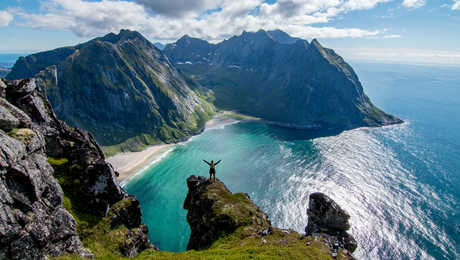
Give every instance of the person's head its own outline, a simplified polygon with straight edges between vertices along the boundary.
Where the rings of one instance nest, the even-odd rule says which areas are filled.
[[[212,161],[211,159],[211,163],[214,163],[213,159]]]

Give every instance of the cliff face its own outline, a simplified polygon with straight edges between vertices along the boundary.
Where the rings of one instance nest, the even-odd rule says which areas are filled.
[[[189,190],[183,207],[188,210],[187,219],[192,230],[187,249],[201,249],[209,247],[215,241],[225,235],[233,233],[236,229],[242,227],[242,236],[255,236],[263,233],[267,234],[272,232],[271,224],[266,215],[252,202],[247,194],[239,193],[233,195],[219,179],[211,183],[207,178],[191,176],[187,179],[187,183]]]
[[[297,259],[328,259],[339,256],[343,259],[353,259],[351,254],[356,248],[356,243],[351,235],[344,231],[349,228],[348,220],[349,216],[334,202],[325,195],[316,193],[311,195],[308,213],[310,217],[306,229],[308,234],[302,235],[292,230],[284,230],[272,226],[266,214],[261,211],[251,200],[247,194],[241,193],[232,194],[221,181],[211,182],[203,177],[190,176],[187,180],[189,190],[183,207],[188,210],[187,220],[192,230],[188,248],[198,250],[197,255],[204,257],[227,257],[232,259],[255,258],[282,258]],[[190,253],[190,257],[195,256],[194,252]]]
[[[323,238],[325,242],[331,250],[333,255],[337,255],[338,250],[346,251],[351,253],[355,251],[357,247],[357,243],[353,237],[346,231],[351,227],[348,221],[350,217],[345,211],[330,198],[326,195],[321,193],[311,193],[309,199],[309,207],[307,211],[308,219],[308,224],[305,228],[306,235]]]
[[[72,128],[57,119],[48,101],[36,86],[34,80],[4,81],[0,79],[0,202],[1,206],[0,223],[0,259],[41,259],[47,256],[58,256],[66,254],[76,254],[83,257],[92,257],[92,252],[84,247],[93,248],[88,238],[94,236],[98,225],[108,224],[100,228],[107,236],[116,233],[122,240],[119,244],[113,242],[114,254],[133,256],[144,249],[152,247],[147,238],[147,230],[140,220],[141,216],[138,201],[125,193],[115,180],[115,173],[111,166],[105,162],[104,156],[91,135],[83,130]]]
[[[167,45],[164,52],[181,71],[198,81],[201,85],[214,91],[216,100],[215,105],[225,109],[235,110],[288,126],[300,128],[323,128],[346,129],[363,126],[378,126],[399,123],[403,121],[376,108],[365,94],[358,78],[351,66],[332,50],[325,48],[315,39],[310,43],[304,40],[293,38],[281,31],[260,31],[253,33],[245,32],[241,35],[233,37],[218,44],[211,44],[201,40],[188,37],[183,37],[175,43]]]
[[[133,31],[123,30],[117,35],[112,33],[107,35],[73,47],[66,47],[22,57],[17,61],[7,79],[13,79],[35,77],[39,79],[38,84],[48,98],[59,118],[71,125],[90,131],[101,145],[108,146],[123,143],[122,150],[137,150],[148,144],[162,141],[169,142],[181,140],[200,130],[213,110],[212,106],[203,101],[192,91],[184,78],[158,49],[140,34]]]

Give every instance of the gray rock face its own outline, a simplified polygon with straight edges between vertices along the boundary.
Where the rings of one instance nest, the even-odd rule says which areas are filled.
[[[215,241],[222,236],[231,233],[240,227],[244,227],[241,238],[262,234],[269,235],[272,231],[272,227],[267,215],[263,212],[252,202],[247,194],[241,193],[232,194],[225,185],[224,183],[217,179],[214,183],[201,176],[197,177],[193,175],[187,178],[188,193],[184,203],[184,209],[188,209],[187,220],[192,230],[187,249],[193,249],[198,250],[208,247]]]
[[[309,207],[307,211],[309,218],[310,227],[319,231],[329,232],[344,231],[348,230],[350,226],[348,222],[350,216],[343,210],[330,198],[328,196],[321,193],[314,193],[310,195]]]
[[[47,162],[45,139],[39,127],[32,122],[21,110],[9,102],[9,94],[0,98],[0,118],[9,120],[0,120],[0,171],[0,259],[45,259],[46,254],[53,257],[65,254],[76,254],[82,257],[92,257],[91,252],[83,247],[76,231],[76,224],[74,219],[62,206],[62,201],[63,192],[60,186],[53,177],[53,169]],[[17,129],[19,126],[32,128],[25,128]]]
[[[122,206],[112,210],[118,218],[115,226],[125,225],[131,229],[126,238],[129,243],[121,249],[123,254],[131,256],[135,255],[144,249],[152,247],[147,238],[147,229],[141,222],[141,216],[137,200],[124,192],[115,179],[115,173],[110,165],[106,163],[103,154],[90,134],[78,129],[73,129],[57,119],[48,102],[32,80],[1,81],[6,86],[5,93],[0,99],[0,259],[43,259],[47,256],[59,256],[65,254],[76,254],[82,257],[92,257],[92,253],[84,248],[77,233],[75,219],[63,206],[63,189],[67,196],[73,198],[79,211],[104,217],[112,206],[121,200],[129,200],[131,206],[126,209]],[[49,156],[67,162],[55,171],[48,162]],[[69,181],[59,184],[53,176]],[[129,205],[126,203],[118,203],[118,205]]]
[[[346,249],[351,253],[355,251],[357,244],[354,238],[346,232],[350,227],[348,221],[350,217],[346,212],[329,197],[322,193],[312,193],[310,195],[309,206],[307,210],[308,219],[308,223],[305,229],[307,235],[321,236],[333,252],[339,249]]]

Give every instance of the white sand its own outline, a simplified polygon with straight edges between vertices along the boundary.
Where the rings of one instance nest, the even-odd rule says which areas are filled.
[[[156,158],[166,151],[175,144],[161,144],[157,145],[151,146],[139,152],[126,152],[117,154],[106,159],[114,168],[120,174],[117,181],[121,182],[125,179],[135,174],[144,168],[152,162]],[[210,129],[219,127],[237,122],[238,120],[226,117],[225,114],[220,113],[206,123],[205,128]]]
[[[117,154],[106,159],[114,168],[121,175],[117,178],[120,182],[128,177],[129,177],[147,165],[150,161],[167,148],[174,144],[160,144],[158,145],[151,146],[139,152],[126,152]]]

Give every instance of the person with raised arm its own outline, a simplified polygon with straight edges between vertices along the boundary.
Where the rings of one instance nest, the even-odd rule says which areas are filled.
[[[209,170],[210,178],[209,178],[211,182],[215,181],[216,180],[215,173],[216,173],[215,168],[216,165],[222,161],[220,160],[215,163],[214,162],[212,159],[211,162],[209,162],[205,160],[202,160],[207,164],[208,164],[210,168]]]

